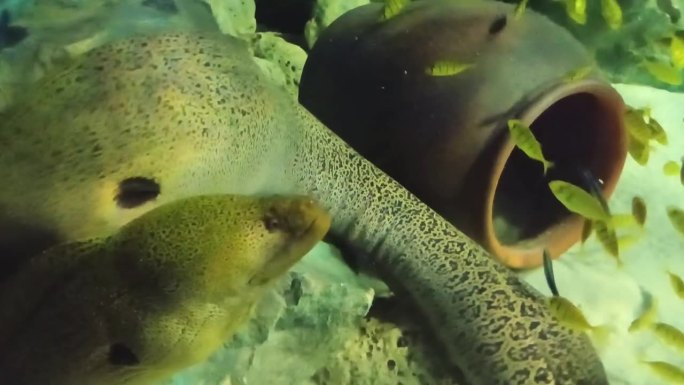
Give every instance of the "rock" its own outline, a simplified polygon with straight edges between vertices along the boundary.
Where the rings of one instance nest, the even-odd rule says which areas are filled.
[[[225,34],[229,34],[236,37],[243,38],[250,38],[256,31],[256,8],[254,0],[204,0],[210,7],[221,32]]]
[[[350,10],[363,5],[368,4],[372,1],[369,0],[317,0],[313,10],[313,18],[306,23],[304,34],[309,47],[312,47],[318,37],[319,33],[341,15]]]
[[[265,384],[294,385],[313,384],[312,377],[343,348],[348,341],[358,335],[360,325],[369,308],[373,298],[373,290],[359,283],[355,275],[335,254],[330,245],[320,244],[299,263],[293,269],[259,305],[251,322],[206,363],[187,370],[174,377],[167,385],[196,384]]]
[[[413,318],[411,314],[418,314],[400,303],[398,299],[380,300],[376,298],[368,317],[364,318],[356,334],[345,345],[343,350],[337,353],[329,363],[318,371],[314,377],[314,383],[318,385],[424,385],[454,385],[465,384],[458,373],[451,373],[439,357],[444,357],[444,352],[435,347],[440,346],[422,327],[423,323],[419,319]]]
[[[296,98],[298,98],[299,81],[301,77],[302,70],[307,57],[306,52],[298,46],[287,42],[277,34],[270,32],[256,33],[251,41],[253,51],[255,58],[263,60],[257,60],[257,62],[264,71],[274,82],[285,87],[288,92]]]

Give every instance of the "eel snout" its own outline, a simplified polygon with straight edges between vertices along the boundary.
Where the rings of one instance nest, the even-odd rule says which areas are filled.
[[[300,238],[309,236],[318,238],[322,238],[326,234],[330,227],[332,218],[328,211],[318,202],[312,198],[305,196],[298,196],[293,198],[280,198],[271,203],[264,220],[266,226],[274,229],[278,228],[296,238]]]

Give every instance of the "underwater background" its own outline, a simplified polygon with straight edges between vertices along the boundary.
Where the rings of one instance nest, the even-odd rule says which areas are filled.
[[[648,111],[646,120],[654,119],[665,129],[667,143],[654,140],[644,145],[650,149],[643,159],[631,148],[608,205],[613,214],[626,222],[616,227],[620,242],[619,264],[594,234],[554,258],[553,269],[558,291],[580,309],[591,326],[586,329],[604,364],[611,384],[684,384],[684,374],[662,375],[641,361],[665,361],[684,370],[684,337],[661,336],[647,325],[637,330],[633,322],[645,314],[650,323],[662,323],[684,331],[684,284],[678,287],[677,276],[684,278],[684,218],[678,227],[668,208],[684,208],[684,174],[681,169],[684,156],[684,22],[682,16],[683,0],[620,0],[621,18],[619,25],[607,22],[604,0],[587,0],[584,23],[569,9],[584,0],[529,0],[526,10],[541,13],[570,32],[591,53],[598,67],[631,109]],[[267,385],[463,384],[439,358],[443,354],[420,320],[378,279],[355,272],[332,243],[322,242],[291,270],[260,303],[252,320],[206,362],[177,374],[165,384]],[[307,56],[320,34],[341,15],[370,2],[361,0],[0,0],[0,113],[22,97],[22,90],[53,69],[109,42],[128,37],[164,31],[217,31],[244,39],[261,70],[296,99]],[[551,295],[542,266],[518,270],[521,277],[545,295]],[[646,209],[645,222],[632,217],[635,196],[644,200]],[[544,47],[539,47],[535,60],[545,61]]]

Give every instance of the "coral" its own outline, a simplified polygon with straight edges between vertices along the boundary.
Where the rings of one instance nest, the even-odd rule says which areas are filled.
[[[370,0],[317,0],[313,12],[313,18],[305,24],[305,36],[308,46],[312,47],[321,31],[333,22],[333,21],[346,12],[357,7],[370,3]]]
[[[256,32],[256,20],[255,16],[256,8],[254,0],[205,0],[210,7],[218,25],[222,33],[232,35],[238,37],[249,37]]]
[[[424,384],[437,385],[457,385],[461,383],[454,380],[441,361],[435,358],[442,354],[435,347],[439,345],[421,330],[418,320],[407,315],[412,313],[397,303],[392,306],[390,318],[400,323],[400,327],[393,322],[384,320],[387,316],[381,317],[371,316],[363,319],[362,323],[355,336],[346,343],[343,350],[336,354],[328,364],[317,372],[313,379],[316,385],[420,385]],[[375,300],[374,308],[378,306],[384,300]]]
[[[274,33],[266,32],[264,33],[256,33],[251,41],[254,55],[263,71],[276,83],[285,87],[290,94],[297,98],[302,70],[307,57],[306,52],[298,46],[289,43]]]

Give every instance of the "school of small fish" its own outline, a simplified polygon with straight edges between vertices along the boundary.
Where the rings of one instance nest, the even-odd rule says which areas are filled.
[[[583,244],[593,233],[608,255],[615,259],[618,268],[624,266],[619,254],[642,239],[648,215],[646,200],[641,196],[632,196],[630,213],[612,213],[602,193],[600,181],[587,170],[579,167],[582,177],[580,186],[558,179],[548,181],[549,191],[569,212],[584,218],[581,240]],[[647,165],[649,154],[660,146],[667,146],[669,142],[665,129],[652,117],[650,107],[634,108],[628,106],[625,112],[625,122],[630,142],[629,154],[639,165]],[[548,301],[549,310],[561,323],[576,330],[589,333],[598,346],[605,346],[614,330],[606,325],[593,325],[588,322],[581,310],[569,300],[560,295],[554,279],[549,254],[544,250],[544,270],[547,282],[552,294]],[[642,313],[629,326],[629,333],[649,331],[663,344],[669,345],[684,354],[684,332],[671,325],[657,320],[658,299],[651,297]],[[545,176],[547,169],[554,166],[553,159],[547,159],[542,152],[543,144],[536,139],[532,129],[519,120],[511,119],[508,123],[510,137],[517,147],[530,158],[543,164]],[[664,361],[651,361],[641,358],[640,362],[669,383],[684,383],[684,369]],[[665,209],[673,228],[684,237],[684,207],[669,205]],[[678,176],[684,187],[684,156],[678,160],[669,160],[661,167],[666,178]],[[679,298],[684,299],[684,281],[680,276],[668,271],[669,280],[673,291]]]
[[[581,202],[583,206],[581,209],[574,207],[567,210],[577,213],[584,210],[585,226],[582,236],[582,242],[588,238],[593,230],[608,253],[617,258],[618,253],[638,241],[647,219],[647,207],[644,198],[640,196],[633,196],[631,204],[631,214],[612,214],[610,224],[615,228],[625,228],[636,229],[634,233],[616,238],[618,244],[605,226],[606,222],[596,222],[585,211],[596,211],[601,200],[599,196],[591,196],[597,200],[591,203],[587,200],[586,195],[575,191],[574,196],[583,196],[582,200],[575,198],[571,203],[576,205]],[[630,141],[635,142],[646,151],[636,154],[630,146],[630,155],[639,165],[645,165],[648,161],[648,154],[657,147],[652,144],[667,145],[668,139],[665,130],[651,115],[650,108],[637,109],[629,107],[624,115]],[[660,342],[671,346],[684,354],[684,332],[666,323],[656,322],[657,310],[657,298],[651,298],[646,308],[632,323],[627,331],[631,333],[644,330],[650,330]],[[640,360],[656,374],[671,383],[684,383],[684,369],[664,361],[656,361]],[[667,215],[673,227],[684,237],[684,209],[671,205],[666,207]],[[663,173],[667,176],[679,176],[681,185],[684,186],[684,156],[679,160],[669,160],[663,166]],[[684,299],[684,281],[680,276],[668,271],[669,281],[674,292],[679,298]],[[559,317],[580,310],[570,310],[556,311]],[[567,203],[567,197],[558,197],[561,202]],[[583,323],[576,323],[575,328],[581,329]],[[568,302],[564,307],[569,308],[574,305]],[[605,340],[605,337],[598,337],[597,341]],[[622,265],[618,257],[618,266]],[[577,319],[578,315],[572,317]]]
[[[613,30],[617,30],[621,28],[623,23],[623,15],[622,8],[617,0],[600,0],[601,14],[607,26]],[[563,0],[568,17],[578,24],[583,25],[587,23],[587,0]]]

